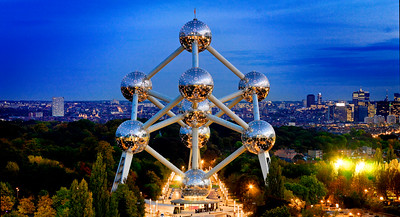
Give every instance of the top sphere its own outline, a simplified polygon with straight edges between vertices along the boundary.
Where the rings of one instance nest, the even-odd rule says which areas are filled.
[[[116,135],[116,139],[118,147],[119,147],[124,151],[132,151],[134,154],[143,151],[147,145],[149,141],[149,133],[143,128],[143,124],[139,121],[133,120],[128,120],[124,122],[117,128]]]
[[[263,74],[259,72],[254,71],[250,71],[252,72],[247,73],[244,78],[240,80],[239,85],[239,90],[243,90],[243,97],[246,101],[251,102],[252,102],[253,98],[253,94],[256,93],[257,95],[258,101],[262,101],[263,100],[268,96],[270,88],[270,84],[268,78]]]
[[[137,71],[135,71],[130,73],[124,77],[121,83],[121,91],[123,95],[127,100],[132,101],[133,99],[133,94],[138,94],[138,101],[141,102],[147,99],[147,91],[151,89],[152,89],[152,83],[143,72]]]
[[[200,102],[206,99],[212,92],[214,85],[212,76],[205,70],[198,67],[193,67],[182,74],[179,80],[179,91],[183,97],[191,102]]]
[[[242,133],[242,142],[249,152],[256,154],[259,154],[266,151],[269,151],[273,146],[275,144],[276,136],[275,132],[272,126],[268,123],[264,121],[260,120],[256,120],[249,123],[249,127]]]
[[[211,37],[212,37],[210,28],[204,23],[196,19],[193,19],[193,20],[186,23],[181,29],[179,33],[179,39],[182,46],[182,47],[186,49],[187,51],[192,52],[192,43],[197,40],[198,46],[198,51],[200,52],[204,50],[210,45],[211,41]]]

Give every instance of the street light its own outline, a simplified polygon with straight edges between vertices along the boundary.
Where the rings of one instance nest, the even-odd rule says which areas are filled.
[[[18,197],[19,189],[20,188],[16,187],[17,195],[17,199],[18,201]]]

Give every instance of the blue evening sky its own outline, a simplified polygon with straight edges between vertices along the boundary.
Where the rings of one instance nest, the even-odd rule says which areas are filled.
[[[178,34],[181,27],[193,18],[193,9],[197,7],[197,17],[211,28],[213,36],[211,45],[244,73],[254,70],[264,73],[270,80],[271,90],[267,100],[302,100],[308,94],[322,92],[323,99],[350,100],[352,92],[361,88],[370,91],[372,100],[383,100],[387,90],[391,100],[394,92],[399,92],[399,0],[330,0],[230,1],[114,1],[0,0],[0,100],[49,100],[54,96],[64,96],[66,100],[84,100],[123,99],[120,89],[120,82],[127,73],[136,70],[148,73],[179,46]],[[191,54],[185,51],[153,78],[153,89],[174,98],[178,93],[178,80],[181,74],[191,67]],[[221,97],[237,90],[239,79],[205,50],[200,55],[200,66],[211,73],[215,82],[214,95]]]

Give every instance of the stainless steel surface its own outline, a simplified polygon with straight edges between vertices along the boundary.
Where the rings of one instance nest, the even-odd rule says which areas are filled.
[[[216,116],[212,115],[207,115],[207,119],[208,117],[209,121],[214,122],[228,128],[237,132],[241,133],[243,132],[243,128],[242,127],[238,125],[228,121]]]
[[[183,195],[185,199],[193,199],[193,200],[207,197],[210,192],[211,188],[211,183],[210,179],[206,178],[204,178],[205,174],[205,172],[201,170],[196,169],[192,169],[185,172],[185,176],[182,182],[182,188],[181,186],[182,193],[182,197]]]
[[[149,133],[143,128],[143,124],[141,122],[134,120],[128,120],[124,122],[118,127],[118,128],[116,132],[116,140],[118,147],[125,151],[130,151],[134,153],[134,154],[143,151],[148,144],[149,140]]]
[[[203,22],[196,19],[193,19],[193,20],[186,23],[181,29],[179,33],[179,39],[182,46],[182,47],[186,49],[187,51],[192,52],[192,43],[197,40],[198,46],[199,52],[200,52],[204,50],[210,45],[212,36],[210,28],[204,23]]]
[[[212,102],[219,108],[227,115],[231,118],[243,128],[246,129],[248,128],[248,124],[244,121],[227,107],[224,103],[220,102],[215,96],[211,95],[207,98]]]
[[[181,101],[183,100],[183,97],[180,95],[179,95],[172,101],[168,104],[162,109],[159,111],[152,117],[144,123],[143,127],[146,129],[153,124],[174,107]]]
[[[151,102],[160,109],[163,109],[165,106],[159,101],[154,97],[150,96],[148,96],[148,100]],[[176,116],[173,112],[169,111],[167,113],[168,116],[172,117]],[[187,125],[186,124],[185,125],[181,119],[180,121],[176,122],[183,127]]]
[[[268,95],[270,88],[270,84],[268,78],[263,74],[259,72],[253,71],[248,73],[247,73],[244,78],[240,80],[239,85],[239,90],[243,90],[243,98],[247,101],[252,103],[253,93],[257,94],[258,101],[261,101],[265,99]]]
[[[148,90],[152,89],[152,83],[143,72],[137,71],[130,73],[124,77],[121,83],[121,91],[123,95],[127,100],[132,101],[133,94],[136,93],[138,94],[138,102],[142,102],[143,101],[147,98],[147,94]]]
[[[258,98],[256,93],[253,93],[253,112],[254,120],[260,120],[260,116],[259,107]]]
[[[178,47],[180,48],[178,48],[170,55],[163,61],[152,70],[147,76],[150,79],[164,67],[177,56],[185,49],[181,46]]]
[[[213,168],[205,175],[205,178],[209,178],[210,177],[214,174],[216,173],[227,165],[239,156],[246,151],[246,148],[243,146],[242,146],[234,152]]]
[[[179,80],[179,90],[182,96],[186,99],[192,102],[200,102],[207,98],[207,96],[211,94],[214,86],[213,78],[206,70],[196,67],[188,70],[182,74]]]
[[[146,146],[145,149],[146,153],[147,152],[158,160],[164,165],[168,168],[173,171],[177,174],[183,177],[184,175],[184,173],[174,165],[171,163],[157,152],[149,146]]]
[[[185,147],[192,148],[192,128],[190,127],[181,127],[180,130],[179,135],[182,142],[182,143],[187,146]],[[200,127],[198,131],[199,131],[199,148],[202,148],[208,141],[210,137],[210,131],[209,127]]]
[[[132,107],[131,116],[131,120],[137,120],[138,103],[138,94],[134,93],[132,97]]]
[[[207,114],[211,114],[211,110],[209,101],[205,100],[197,104],[197,108],[195,110],[193,104],[193,103],[187,100],[182,100],[181,104],[180,105],[179,113],[184,115],[183,120],[184,123],[191,127],[200,127],[204,125],[208,120],[207,119]]]
[[[274,144],[276,139],[276,135],[274,130],[272,126],[268,123],[264,121],[261,120],[249,122],[249,127],[244,131],[241,137],[242,137],[242,142],[249,152],[256,154],[259,154],[263,152],[268,151],[272,148]]]
[[[207,50],[213,55],[222,63],[229,69],[237,76],[241,79],[245,78],[244,77],[244,74],[241,72],[227,60],[220,54],[211,46],[211,45],[207,47]]]
[[[192,44],[192,67],[199,67],[199,56],[198,45],[197,41],[194,41]]]

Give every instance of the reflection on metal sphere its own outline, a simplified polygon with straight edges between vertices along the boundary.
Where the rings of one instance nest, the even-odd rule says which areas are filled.
[[[212,77],[208,72],[198,67],[195,67],[188,70],[182,74],[179,80],[179,90],[182,96],[186,99],[192,102],[200,102],[207,98],[208,95],[212,93],[214,85]]]
[[[189,148],[193,147],[192,146],[192,128],[190,127],[181,127],[180,130],[179,134],[182,142],[184,144]],[[202,148],[208,141],[210,137],[210,131],[209,127],[207,127],[203,126],[198,129],[199,137],[199,148]]]
[[[247,73],[244,78],[240,80],[239,85],[239,90],[243,90],[243,97],[246,101],[251,102],[252,102],[253,98],[252,96],[255,92],[257,95],[258,101],[260,101],[264,100],[267,96],[269,92],[270,88],[270,84],[268,78],[263,74],[259,72],[254,71]]]
[[[183,120],[183,122],[191,127],[198,127],[202,126],[208,121],[207,116],[207,114],[211,114],[211,109],[209,101],[207,100],[202,101],[197,104],[197,108],[195,110],[193,107],[193,103],[185,99],[181,102],[179,113],[183,114],[184,115]]]
[[[210,179],[206,179],[204,178],[205,174],[205,172],[201,170],[197,169],[193,169],[186,172],[185,173],[185,178],[183,179],[181,188],[182,192],[182,197],[183,195],[185,199],[190,199],[194,200],[203,199],[209,195],[211,188],[211,183]]]
[[[274,130],[272,126],[268,123],[264,121],[260,120],[256,120],[258,121],[253,121],[249,123],[249,127],[242,133],[242,140],[243,144],[247,149],[250,153],[258,154],[263,152],[268,151],[272,148],[274,144],[276,139],[276,135]]]
[[[121,91],[123,95],[127,100],[132,101],[133,96],[134,92],[138,94],[138,101],[140,102],[144,101],[147,97],[147,91],[152,88],[152,84],[151,82],[144,73],[139,71],[135,71],[130,73],[124,77],[121,83]]]
[[[116,132],[116,139],[118,147],[122,149],[124,151],[131,151],[135,154],[140,152],[144,150],[149,141],[149,133],[143,128],[143,124],[141,122],[133,120],[128,120],[124,122],[118,127],[118,128]]]
[[[179,39],[182,46],[182,47],[186,49],[187,51],[192,52],[192,43],[197,40],[198,46],[199,53],[200,52],[204,50],[210,45],[211,41],[211,37],[212,37],[210,28],[204,23],[196,19],[193,20],[188,22],[181,28],[181,29],[179,33]]]

